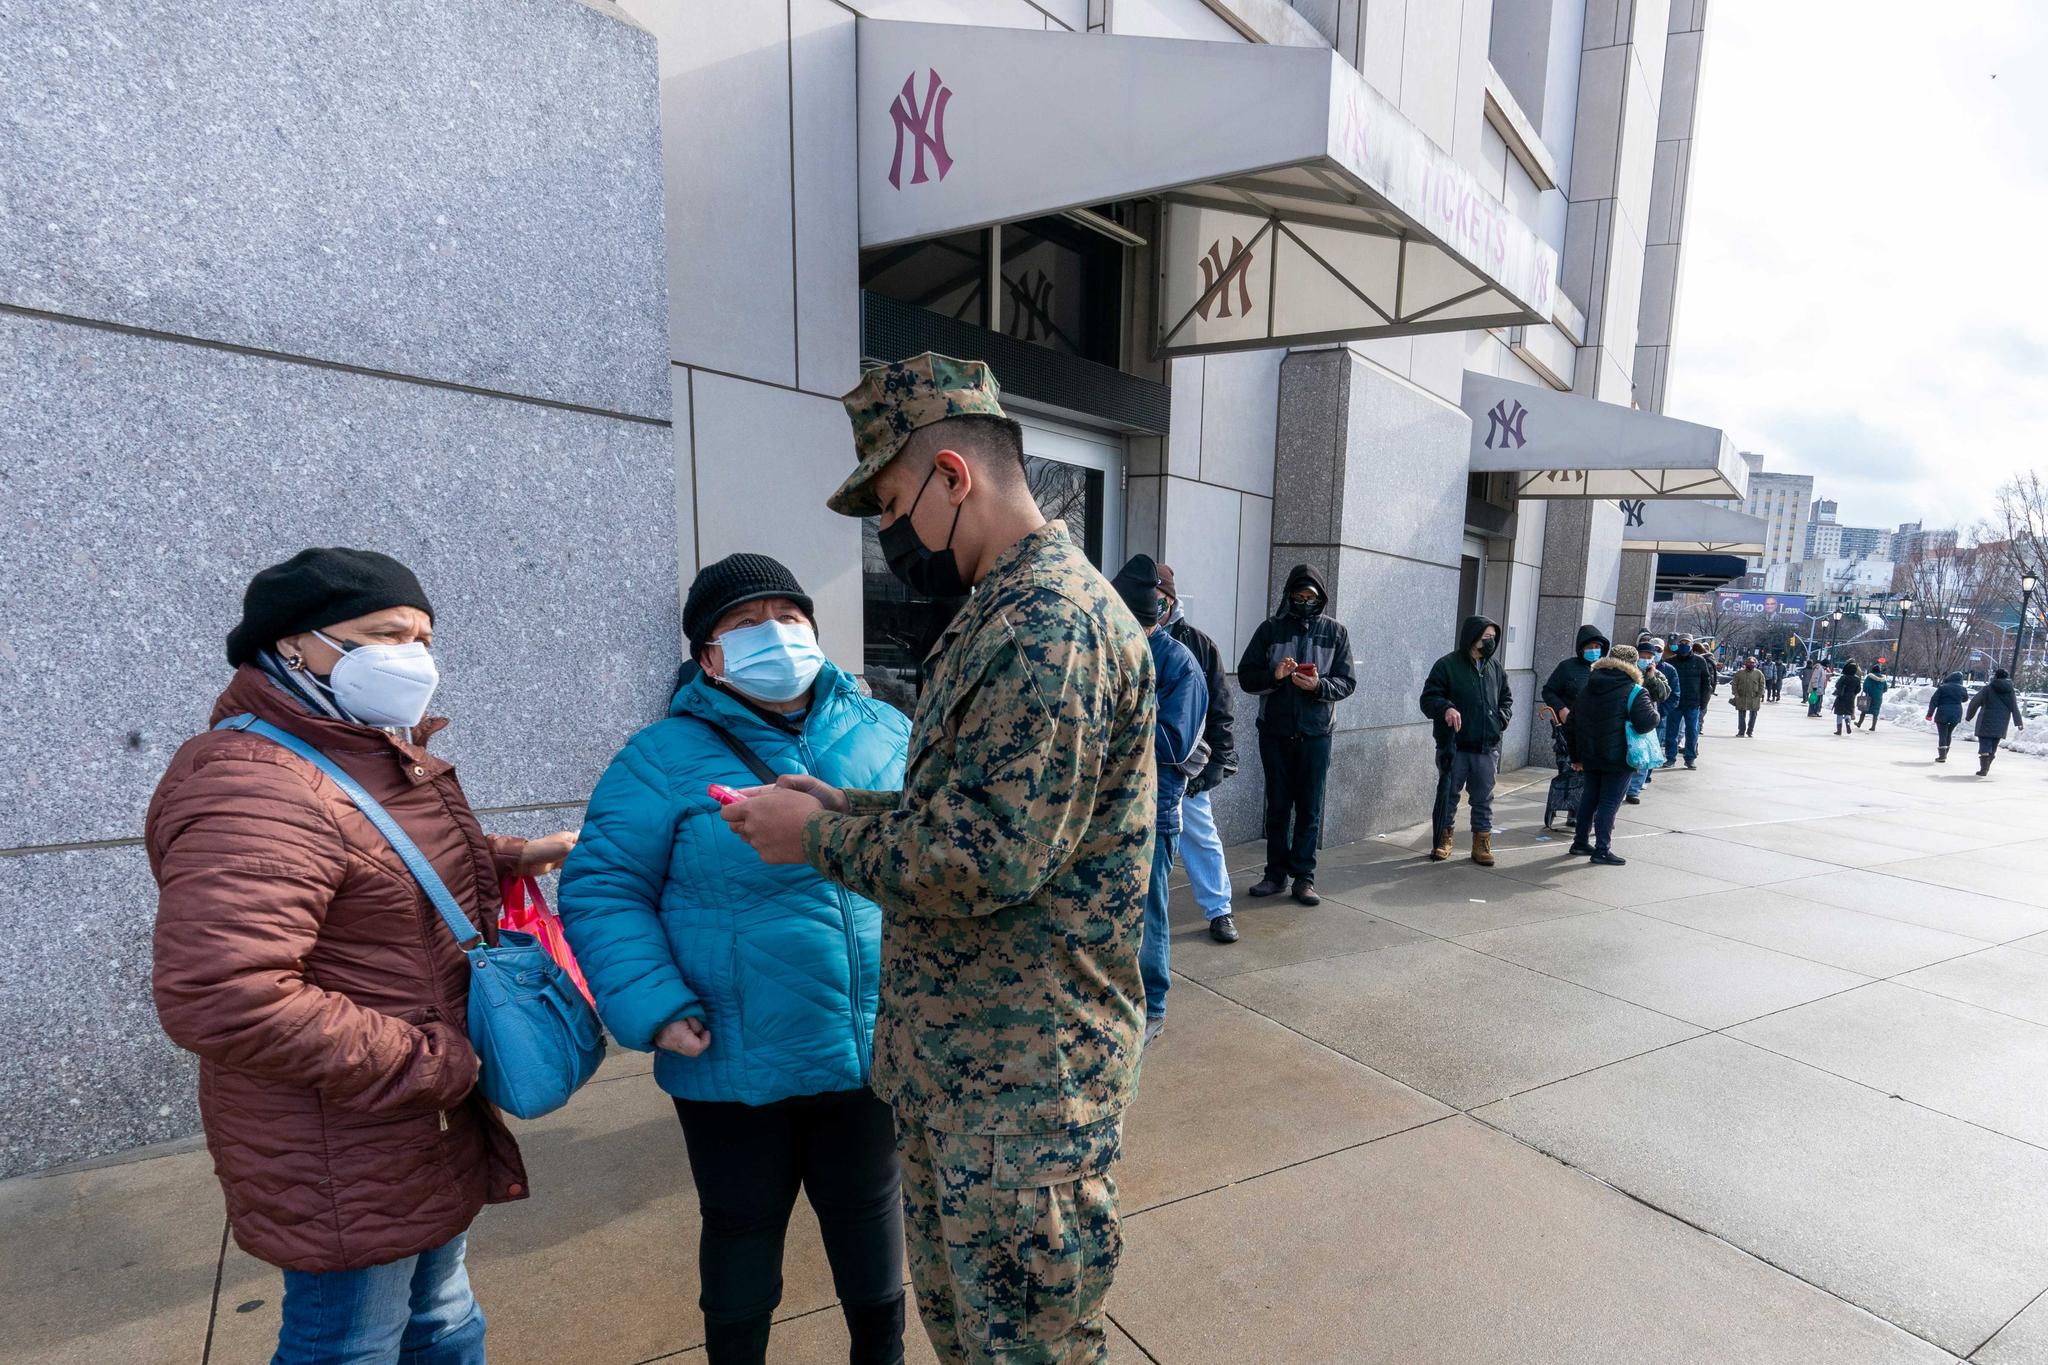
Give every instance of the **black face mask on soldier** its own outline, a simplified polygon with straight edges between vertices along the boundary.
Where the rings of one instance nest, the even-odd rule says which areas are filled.
[[[971,589],[962,576],[951,544],[961,514],[958,508],[945,547],[935,552],[923,542],[912,522],[912,515],[937,471],[934,465],[908,510],[879,532],[879,546],[892,573],[914,593],[942,600],[965,597]]]

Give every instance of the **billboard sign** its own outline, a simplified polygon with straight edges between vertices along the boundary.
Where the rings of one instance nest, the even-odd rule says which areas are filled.
[[[1721,613],[1743,618],[1774,619],[1781,617],[1803,617],[1811,600],[1809,595],[1732,591],[1717,592],[1717,607]]]

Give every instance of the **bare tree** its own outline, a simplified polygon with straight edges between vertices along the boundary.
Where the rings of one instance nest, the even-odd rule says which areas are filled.
[[[1999,571],[2013,597],[2017,601],[2019,578],[2028,571],[2040,576],[2048,572],[2048,478],[2036,469],[2016,475],[1998,490],[1995,512],[1979,533],[1980,543],[1999,546]]]
[[[1938,678],[1965,667],[1987,602],[1989,584],[1998,574],[1986,570],[1994,565],[1996,554],[1980,548],[1938,545],[1922,540],[1898,563],[1893,592],[1912,596],[1916,608],[1902,625],[1897,671]]]

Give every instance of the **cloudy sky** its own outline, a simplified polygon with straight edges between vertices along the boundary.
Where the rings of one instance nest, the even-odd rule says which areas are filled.
[[[2037,0],[1963,0],[1943,5],[1875,0],[1713,0],[1667,412],[1725,428],[1741,447],[1766,453],[1766,470],[1815,474],[1817,495],[1838,499],[1844,523],[1887,526],[1910,520],[1967,526],[1989,513],[1994,487],[2015,468],[2048,469],[2048,4]]]

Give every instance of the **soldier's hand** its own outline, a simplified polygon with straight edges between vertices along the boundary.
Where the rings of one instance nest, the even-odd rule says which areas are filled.
[[[839,814],[848,814],[849,804],[843,791],[813,776],[806,774],[786,774],[778,777],[774,787],[757,787],[747,789],[743,794],[751,798],[762,793],[779,789],[803,793],[815,798],[825,810]]]
[[[824,809],[823,801],[810,793],[780,786],[751,789],[745,800],[721,808],[721,817],[767,864],[792,865],[803,862],[803,826],[810,816]]]

